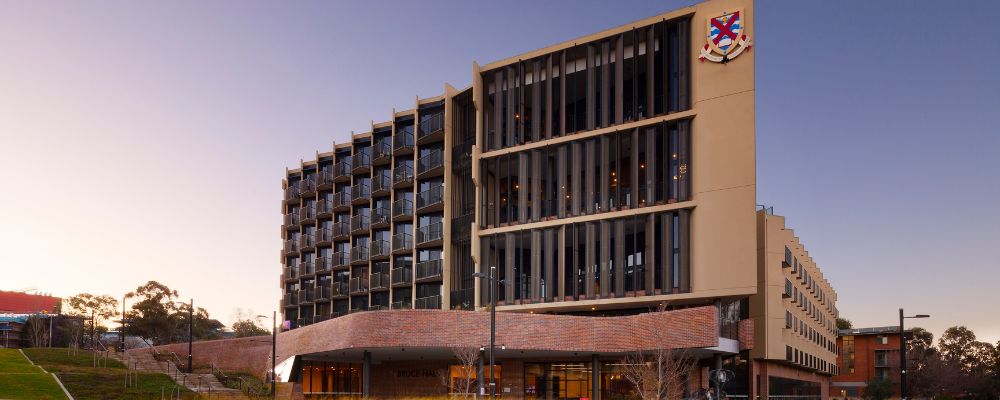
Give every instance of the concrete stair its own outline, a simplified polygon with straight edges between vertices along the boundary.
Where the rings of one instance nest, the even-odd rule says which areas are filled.
[[[144,372],[163,373],[169,376],[177,383],[199,394],[201,398],[214,399],[246,399],[247,397],[239,390],[226,387],[211,373],[187,373],[180,370],[173,362],[156,360],[151,352],[133,352],[126,355],[116,354],[113,357],[126,364],[130,370]]]

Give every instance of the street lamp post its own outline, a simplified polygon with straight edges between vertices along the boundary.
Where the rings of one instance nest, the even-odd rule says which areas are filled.
[[[912,316],[904,316],[904,312],[903,308],[899,308],[899,323],[900,345],[900,394],[902,400],[907,400],[906,385],[907,368],[906,355],[906,341],[904,329],[904,319],[911,318],[929,318],[930,316],[926,314],[920,314]]]
[[[271,396],[273,399],[276,395],[276,378],[275,374],[276,368],[276,311],[273,311],[272,322],[272,351],[271,362],[272,366],[271,375]],[[266,318],[266,316],[262,315],[258,315],[257,318]]]
[[[193,297],[190,301],[189,310],[189,319],[188,334],[189,338],[188,345],[188,373],[193,373]]]
[[[473,277],[485,279],[489,282],[490,304],[491,313],[490,320],[490,337],[489,360],[489,375],[490,397],[495,398],[496,392],[495,371],[494,373],[495,363],[494,353],[495,347],[496,325],[496,297],[495,288],[500,282],[496,277],[496,267],[491,265],[489,275],[479,272],[472,275]]]

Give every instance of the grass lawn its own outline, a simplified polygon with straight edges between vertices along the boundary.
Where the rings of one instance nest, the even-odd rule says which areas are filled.
[[[36,348],[23,350],[33,361],[48,370],[56,373],[67,389],[76,399],[83,400],[123,399],[130,400],[159,398],[161,393],[177,386],[167,375],[159,373],[139,373],[136,380],[138,385],[125,388],[125,382],[127,371],[124,365],[116,360],[108,359],[105,368],[102,360],[102,367],[94,368],[93,353],[81,350],[74,353],[64,348]],[[182,398],[189,399],[195,398],[194,393],[182,387]]]
[[[0,398],[7,399],[66,399],[65,395],[53,377],[34,366],[16,349],[0,349]]]

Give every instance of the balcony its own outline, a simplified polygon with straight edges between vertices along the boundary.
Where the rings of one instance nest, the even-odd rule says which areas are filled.
[[[433,176],[438,176],[443,175],[443,152],[440,150],[434,150],[425,154],[418,159],[418,178],[423,178]]]
[[[391,181],[388,175],[380,175],[372,178],[372,197],[377,197],[388,196],[392,189]]]
[[[316,217],[316,213],[315,204],[310,206],[306,206],[302,207],[299,211],[299,216],[301,223],[308,225],[314,224]]]
[[[300,304],[312,303],[314,298],[313,295],[314,294],[312,289],[302,289],[298,291],[298,299]]]
[[[412,130],[403,129],[396,132],[393,136],[393,150],[394,154],[399,155],[412,154],[414,147],[414,138]]]
[[[416,281],[419,282],[442,280],[443,260],[438,259],[436,260],[431,260],[419,262],[416,265]]]
[[[408,253],[412,252],[413,246],[413,238],[411,234],[407,233],[398,233],[392,236],[392,250],[393,254]]]
[[[412,187],[414,178],[413,169],[412,164],[401,164],[394,167],[393,178],[393,187],[397,188]]]
[[[298,183],[300,188],[299,195],[302,197],[311,197],[315,195],[316,187],[316,180],[314,175],[307,175],[303,180]]]
[[[313,260],[303,260],[305,261],[300,261],[298,266],[299,270],[299,275],[300,277],[314,274],[315,270],[315,265]]]
[[[334,166],[333,173],[335,182],[350,182],[351,178],[351,161],[350,157],[346,157],[336,164]]]
[[[299,200],[301,194],[301,190],[298,182],[293,182],[288,184],[284,190],[285,194],[284,200],[291,203],[297,203]]]
[[[401,267],[392,269],[391,274],[391,287],[404,287],[412,285],[412,269],[409,267]]]
[[[298,246],[300,250],[306,250],[311,249],[314,245],[314,238],[312,234],[302,234],[299,238],[299,244]]]
[[[332,217],[333,211],[333,206],[332,202],[325,199],[321,199],[316,203],[315,208],[315,213],[317,218],[328,218]]]
[[[367,234],[370,228],[370,217],[367,215],[354,215],[351,219],[351,230],[352,234]]]
[[[349,286],[347,282],[333,282],[330,289],[331,291],[331,296],[333,299],[344,298],[348,297],[349,293]]]
[[[388,138],[378,141],[372,148],[373,160],[372,160],[375,165],[380,165],[389,163],[391,161],[392,151],[392,146],[390,140],[386,140]]]
[[[416,242],[417,246],[439,245],[443,238],[443,223],[439,222],[418,228],[416,234]]]
[[[315,301],[329,301],[331,298],[330,294],[331,292],[331,288],[327,286],[319,286],[314,289],[314,297]]]
[[[340,269],[344,269],[350,265],[350,253],[347,251],[339,251],[334,253],[332,257],[333,269],[335,270]]]
[[[298,278],[298,268],[295,266],[284,266],[282,275],[285,282],[295,282]]]
[[[284,242],[283,253],[286,255],[292,255],[296,254],[299,250],[298,241],[289,239]]]
[[[282,302],[285,307],[294,307],[298,305],[298,302],[297,293],[293,292],[291,293],[287,293],[283,296],[283,300]]]
[[[297,229],[300,222],[299,212],[292,212],[284,214],[283,225],[288,229]]]
[[[390,286],[390,275],[387,273],[373,273],[370,277],[370,287],[371,291],[383,291],[387,290]]]
[[[412,304],[408,301],[399,301],[397,302],[393,302],[391,305],[391,309],[395,310],[404,309],[412,309]]]
[[[350,233],[350,221],[338,221],[333,224],[333,236],[335,240],[348,240]]]
[[[391,252],[390,244],[388,240],[373,240],[371,243],[370,253],[370,258],[373,260],[378,259],[390,257],[389,256]]]
[[[338,212],[342,212],[349,211],[351,206],[351,200],[350,187],[345,187],[343,191],[334,193],[332,199],[333,207],[333,211]]]
[[[364,294],[368,292],[369,288],[369,283],[368,278],[359,277],[355,278],[350,278],[350,294],[355,295]]]
[[[417,212],[441,211],[443,208],[443,185],[438,185],[432,187],[429,189],[419,193],[417,197]]]
[[[316,186],[318,190],[331,189],[334,185],[335,181],[332,167],[328,167],[320,170],[316,177]]]
[[[360,183],[362,184],[355,184],[352,188],[352,202],[355,204],[364,204],[370,202],[371,195],[370,188],[369,184]]]
[[[360,246],[358,247],[353,247],[351,250],[351,264],[367,264],[369,259],[369,251],[368,247]]]
[[[392,219],[394,222],[405,221],[412,221],[413,217],[413,205],[412,201],[404,198],[397,200],[393,203],[392,215]]]
[[[375,229],[388,227],[390,224],[390,211],[388,207],[380,207],[372,209],[371,214],[371,228]]]
[[[314,232],[314,242],[316,246],[328,246],[332,243],[333,239],[333,230],[330,228],[322,228]]]
[[[419,129],[417,140],[418,144],[422,144],[443,139],[444,123],[444,113],[441,111],[421,117],[418,125]]]
[[[315,267],[316,273],[325,273],[331,271],[333,268],[333,259],[330,257],[318,257],[315,261]]]
[[[365,151],[361,151],[354,154],[352,158],[352,174],[361,174],[370,172],[371,162],[371,157],[369,152]]]
[[[430,296],[416,299],[415,304],[415,309],[441,309],[441,298],[440,294],[435,296]]]

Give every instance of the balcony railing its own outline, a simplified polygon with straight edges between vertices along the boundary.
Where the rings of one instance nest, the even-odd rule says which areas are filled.
[[[434,134],[444,129],[444,117],[443,112],[438,112],[436,113],[421,117],[418,125],[419,127],[419,138],[423,138]]]
[[[404,309],[412,309],[412,304],[408,301],[396,301],[398,302],[393,302],[391,305],[391,309],[395,310]]]
[[[358,278],[350,278],[350,293],[351,295],[367,293],[369,289],[369,283],[368,278],[356,277]]]
[[[370,253],[371,258],[384,257],[388,257],[391,252],[389,241],[385,240],[372,240],[371,245]]]
[[[298,225],[300,222],[299,212],[293,212],[291,213],[286,213],[284,216],[284,225],[289,227]]]
[[[348,180],[351,176],[351,160],[349,157],[342,160],[334,165],[334,176],[335,180],[344,180],[346,177]]]
[[[417,200],[417,208],[420,209],[442,203],[443,199],[443,186],[438,185],[432,187],[429,189],[419,193]]]
[[[284,253],[288,254],[289,253],[294,253],[299,251],[299,246],[297,241],[295,240],[290,240],[285,240],[283,249]]]
[[[391,157],[392,151],[392,146],[388,140],[381,140],[373,146],[372,149],[373,154],[373,158],[377,160],[385,158],[387,159]]]
[[[314,236],[311,234],[307,234],[305,233],[299,236],[299,249],[306,249],[310,248],[314,246],[314,240],[313,242]]]
[[[375,195],[383,194],[387,194],[392,189],[392,185],[389,176],[385,175],[380,175],[372,178],[372,190]]]
[[[441,295],[435,295],[416,299],[415,304],[415,309],[441,309]]]
[[[435,260],[431,260],[419,262],[416,265],[416,281],[435,279],[439,279],[442,276],[443,260],[439,259]]]
[[[407,233],[398,233],[392,236],[392,246],[393,252],[407,252],[412,250],[413,246],[413,238],[411,234]]]
[[[414,147],[414,138],[412,130],[407,130],[403,129],[396,132],[393,136],[393,147],[394,151],[399,152],[399,151],[408,150],[412,151]]]
[[[412,218],[413,214],[413,204],[411,200],[405,199],[398,199],[393,204],[393,211],[392,213],[393,219],[406,218]]]
[[[333,234],[334,238],[345,238],[349,237],[350,233],[350,224],[349,220],[347,221],[340,221],[334,222],[333,227]]]
[[[351,219],[351,232],[357,232],[366,231],[370,229],[370,217],[367,215],[354,215]]]
[[[316,189],[316,181],[314,176],[310,175],[305,178],[299,182],[300,188],[300,196],[307,197],[314,193]]]
[[[315,213],[317,217],[329,217],[333,212],[333,205],[331,201],[325,199],[321,199],[316,203],[315,208]]]
[[[371,196],[370,187],[368,184],[363,183],[359,184],[355,184],[352,188],[352,200],[356,202],[357,201],[365,200],[365,201],[369,200]]]
[[[314,298],[313,296],[314,294],[313,290],[311,288],[307,289],[300,289],[298,292],[298,299],[300,304],[305,303],[309,303],[313,302]]]
[[[416,240],[418,245],[442,239],[443,237],[443,222],[438,222],[427,226],[419,227],[417,230]]]
[[[388,207],[378,207],[371,210],[371,226],[379,226],[388,224],[390,221],[390,212]]]
[[[298,267],[300,276],[309,275],[313,274],[315,271],[315,267],[314,260],[304,260],[300,261]]]
[[[333,264],[333,268],[345,267],[350,265],[350,253],[347,251],[338,251],[333,254],[332,259]]]
[[[294,201],[298,201],[301,194],[301,189],[297,181],[293,183],[289,183],[285,190],[285,200]]]
[[[420,157],[418,161],[418,173],[423,174],[443,166],[443,152],[440,150],[434,150]]]
[[[334,210],[349,210],[351,205],[350,187],[346,187],[343,192],[338,192],[334,193],[332,201]]]
[[[353,155],[352,166],[352,171],[357,171],[364,170],[370,168],[371,164],[371,159],[370,153],[366,151],[361,151],[363,152],[358,152]]]
[[[282,275],[284,280],[294,280],[298,278],[298,270],[297,266],[285,266],[283,269],[283,273]]]
[[[318,257],[315,261],[315,269],[317,273],[323,273],[331,271],[333,267],[333,261],[331,257]]]
[[[341,298],[349,296],[349,284],[346,282],[333,282],[331,285],[331,294],[332,298]]]
[[[390,286],[390,275],[387,273],[374,273],[370,275],[370,289],[374,291],[375,290],[379,290],[388,289]]]
[[[354,263],[367,262],[369,258],[369,251],[368,247],[360,246],[358,247],[353,247],[351,250],[351,262]]]
[[[412,272],[411,268],[407,267],[401,267],[392,269],[391,274],[391,282],[392,286],[409,286],[412,282]]]
[[[333,168],[328,167],[320,170],[316,177],[317,188],[326,188],[334,184],[334,175]]]
[[[396,166],[393,173],[393,184],[395,185],[412,184],[414,177],[413,170],[413,166],[410,164],[401,164]]]
[[[330,286],[317,286],[314,290],[314,299],[317,301],[326,300],[330,300]]]
[[[315,205],[306,206],[302,207],[299,211],[300,219],[303,222],[314,220],[316,216],[316,212]]]
[[[333,230],[330,228],[322,228],[314,232],[314,242],[318,245],[332,242],[333,238]]]
[[[293,292],[289,293],[286,293],[283,298],[283,304],[285,307],[289,307],[298,305],[298,302],[297,293]]]

